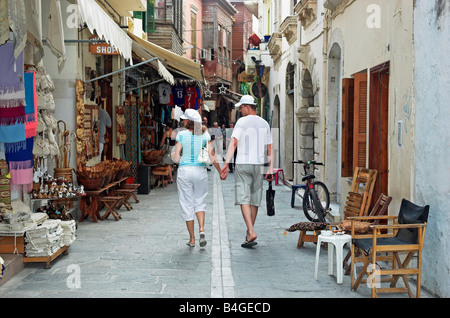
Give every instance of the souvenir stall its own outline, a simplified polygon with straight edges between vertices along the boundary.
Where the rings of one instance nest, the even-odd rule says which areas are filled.
[[[164,81],[151,86],[149,88],[141,103],[139,118],[141,140],[140,145],[141,149],[142,161],[146,164],[151,166],[151,173],[155,179],[155,187],[166,187],[169,182],[173,179],[173,171],[172,167],[174,164],[170,157],[171,147],[169,142],[165,143],[162,139],[165,131],[175,130],[179,125],[180,113],[189,108],[196,109],[201,113],[201,90],[196,81],[185,79],[175,79],[174,86]]]
[[[45,262],[48,269],[52,260],[67,251],[75,239],[75,222],[68,210],[67,200],[78,195],[78,190],[72,187],[67,176],[48,171],[48,160],[59,160],[68,154],[67,147],[63,150],[57,140],[58,122],[54,116],[55,105],[53,97],[54,83],[47,73],[42,60],[44,53],[39,25],[40,18],[38,4],[34,1],[0,1],[0,158],[0,254],[7,254],[9,260],[13,255],[21,255],[24,262]],[[53,1],[50,8],[51,18],[47,32],[47,40],[52,49],[57,46],[58,36],[54,37],[55,27],[63,25],[60,12]],[[37,210],[32,207],[36,201],[46,200],[47,204]],[[65,41],[61,40],[61,32],[57,32],[60,39],[59,43],[63,46]],[[62,59],[62,55],[57,56]]]
[[[0,233],[1,239],[0,253],[23,254],[23,262],[44,262],[49,269],[51,261],[63,253],[67,253],[67,249],[75,239],[75,223],[66,209],[66,204],[61,205],[51,202],[76,196],[76,190],[70,187],[67,179],[63,177],[56,179],[49,175],[46,167],[48,156],[59,157],[59,147],[55,140],[56,120],[51,113],[55,106],[52,97],[53,83],[43,67],[37,69],[33,66],[24,65],[23,52],[15,59],[14,54],[14,41],[0,45],[0,72],[5,75],[0,78],[0,117],[0,137],[1,147],[0,174],[1,206]],[[30,199],[50,199],[49,208],[35,213],[25,202]],[[20,198],[11,201],[11,191],[18,193]],[[48,214],[50,207],[53,211]]]

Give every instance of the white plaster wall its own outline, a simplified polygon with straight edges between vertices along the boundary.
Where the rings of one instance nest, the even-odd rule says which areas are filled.
[[[75,80],[77,77],[77,70],[79,61],[77,44],[66,44],[66,59],[60,68],[58,65],[57,58],[51,50],[49,46],[44,44],[45,54],[43,60],[43,65],[54,81],[55,87],[53,94],[56,106],[54,115],[57,120],[63,120],[66,124],[67,129],[73,133],[75,130]],[[61,0],[61,8],[64,31],[64,36],[66,40],[77,39],[78,29],[69,27],[72,25],[73,12],[69,6],[71,3],[66,0]],[[46,38],[48,23],[48,19],[50,4],[50,0],[42,0],[42,20],[43,38]],[[76,144],[72,143],[70,166],[76,167]],[[55,166],[55,159],[49,160],[49,173],[53,175],[53,169]]]
[[[402,198],[412,199],[413,194],[414,172],[414,96],[413,83],[414,79],[413,66],[413,2],[408,0],[391,1],[379,0],[351,0],[345,10],[338,8],[339,13],[333,18],[330,33],[329,46],[337,42],[342,48],[342,78],[349,78],[354,74],[371,68],[390,60],[389,112],[388,125],[388,194],[394,198],[389,209],[389,214],[397,214]],[[340,191],[341,212],[349,189],[349,183],[347,178],[341,178],[339,186]],[[379,27],[371,25],[374,11],[368,10],[374,4],[379,10]],[[402,144],[398,144],[398,121],[402,121]]]
[[[439,296],[444,297],[450,297],[450,245],[448,238],[450,231],[450,221],[448,214],[450,203],[450,131],[448,127],[450,120],[450,109],[449,105],[450,95],[450,60],[448,54],[450,50],[450,5],[449,1],[427,0],[416,0],[415,17],[415,101],[416,105],[415,128],[416,132],[415,141],[415,177],[414,198],[417,204],[423,205],[430,204],[430,210],[423,254],[422,285]]]

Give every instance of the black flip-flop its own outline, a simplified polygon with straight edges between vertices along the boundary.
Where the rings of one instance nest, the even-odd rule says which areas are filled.
[[[247,248],[251,248],[257,244],[257,242],[253,241],[250,242],[246,240],[245,239],[244,243],[241,244],[241,247]]]

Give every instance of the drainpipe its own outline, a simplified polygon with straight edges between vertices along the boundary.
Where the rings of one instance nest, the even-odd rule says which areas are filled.
[[[323,105],[322,114],[322,161],[325,165],[326,155],[326,133],[327,129],[326,128],[326,103],[327,99],[326,98],[327,84],[328,84],[327,80],[327,76],[328,44],[328,9],[325,9],[323,23],[323,51],[322,55],[323,59],[323,96],[322,101]],[[321,176],[322,181],[325,183],[325,168],[323,168],[323,173]]]

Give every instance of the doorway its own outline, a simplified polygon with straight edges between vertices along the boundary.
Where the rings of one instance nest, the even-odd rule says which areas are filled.
[[[381,193],[388,195],[388,114],[389,92],[389,78],[390,62],[375,67],[370,70],[370,82],[369,133],[369,160],[368,164],[370,169],[376,169],[378,172],[376,181],[373,192],[373,202],[379,197]]]

